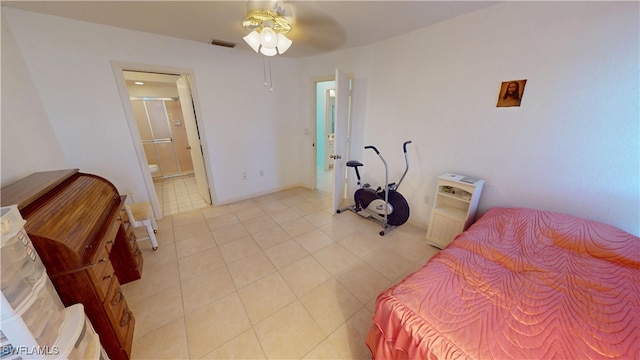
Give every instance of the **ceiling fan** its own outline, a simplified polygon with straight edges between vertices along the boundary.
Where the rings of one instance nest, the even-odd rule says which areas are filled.
[[[247,13],[245,18],[242,22],[243,27],[251,32],[243,38],[251,47],[255,51],[267,56],[273,56],[284,53],[294,42],[296,47],[303,47],[315,49],[328,50],[336,48],[343,43],[346,36],[343,28],[329,15],[320,10],[313,2],[297,1],[258,0],[248,0],[247,5]]]

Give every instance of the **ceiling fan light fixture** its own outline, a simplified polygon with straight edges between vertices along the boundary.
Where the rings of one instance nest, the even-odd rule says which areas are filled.
[[[280,33],[276,35],[278,39],[277,48],[279,54],[282,54],[288,50],[292,43],[292,40],[288,39],[284,34]]]
[[[277,34],[269,27],[264,27],[260,33],[260,41],[262,45],[262,47],[269,49],[275,49],[275,48],[278,44],[279,40]]]
[[[260,53],[261,53],[266,56],[274,56],[278,53],[276,49],[274,48],[267,48],[263,46],[260,49]]]
[[[254,30],[244,37],[243,38],[248,45],[256,52],[258,52],[261,44],[261,38],[260,34],[256,31]]]
[[[291,45],[293,42],[284,35],[291,30],[291,26],[281,13],[282,9],[276,5],[275,10],[269,9],[253,9],[248,12],[247,17],[243,20],[242,24],[246,29],[251,31],[248,35],[243,38],[251,47],[254,51],[259,52],[267,56],[274,56],[278,54],[283,54]]]

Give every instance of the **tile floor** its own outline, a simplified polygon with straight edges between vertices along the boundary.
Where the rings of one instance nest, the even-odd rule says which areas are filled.
[[[161,206],[164,215],[170,215],[193,210],[205,207],[207,204],[201,197],[198,192],[194,176],[190,176],[166,179],[154,179],[154,183],[159,202]]]
[[[126,299],[136,318],[132,359],[370,359],[365,339],[370,327],[377,294],[422,266],[438,250],[424,243],[425,230],[406,223],[383,237],[378,236],[379,226],[350,212],[332,216],[330,193],[297,188],[219,207],[210,206],[184,213],[164,217],[159,223],[158,239],[160,248],[153,252],[148,241],[140,241],[145,263],[142,278],[125,286]]]
[[[318,190],[322,191],[329,192],[333,191],[334,184],[333,173],[333,169],[325,170],[321,167],[317,167],[317,182],[316,186]]]

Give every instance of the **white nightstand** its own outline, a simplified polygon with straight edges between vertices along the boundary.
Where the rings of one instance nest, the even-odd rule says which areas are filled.
[[[438,176],[436,191],[433,208],[431,211],[426,238],[428,243],[439,248],[444,248],[459,234],[465,230],[474,222],[477,207],[484,183],[484,180],[467,176],[449,173]]]

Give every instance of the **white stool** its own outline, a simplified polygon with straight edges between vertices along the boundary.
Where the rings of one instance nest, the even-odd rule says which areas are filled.
[[[158,244],[155,234],[158,227],[152,212],[150,204],[147,202],[139,202],[137,203],[125,204],[125,208],[130,222],[134,228],[137,227],[145,226],[148,234],[148,238],[151,242],[153,250],[158,250]],[[143,238],[139,240],[145,240],[147,238]]]

